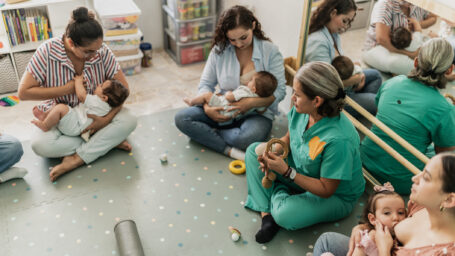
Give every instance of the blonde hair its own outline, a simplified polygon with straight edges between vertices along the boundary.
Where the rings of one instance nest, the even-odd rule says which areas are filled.
[[[440,38],[435,38],[430,40],[423,44],[419,52],[418,57],[418,63],[417,67],[413,69],[410,73],[408,77],[419,81],[429,86],[430,86],[442,89],[446,87],[447,79],[445,76],[445,72],[451,67],[454,57],[454,52],[452,47],[449,42],[444,39]]]
[[[320,61],[316,61],[305,64],[297,71],[295,78],[300,84],[303,91],[308,98],[313,99],[318,96],[324,99],[323,104],[318,109],[318,114],[324,116],[333,117],[339,115],[344,105],[345,94],[343,90],[343,83],[336,69],[330,64]]]

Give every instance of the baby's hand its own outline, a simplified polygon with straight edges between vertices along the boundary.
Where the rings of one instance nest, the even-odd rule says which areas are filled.
[[[74,78],[75,82],[83,82],[83,75],[76,75]]]

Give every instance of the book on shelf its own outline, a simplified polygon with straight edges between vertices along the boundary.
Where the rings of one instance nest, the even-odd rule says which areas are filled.
[[[22,9],[14,9],[2,11],[2,15],[3,21],[10,44],[13,46],[30,42],[36,42],[52,38],[52,32],[47,14],[45,10],[38,8],[29,8],[25,9],[21,8]]]

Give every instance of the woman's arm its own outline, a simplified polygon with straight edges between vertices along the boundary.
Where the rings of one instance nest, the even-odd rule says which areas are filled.
[[[297,173],[297,174],[293,182],[302,188],[314,194],[323,198],[328,198],[334,194],[339,185],[340,180],[332,179],[321,178],[319,179],[306,176],[302,174]],[[265,154],[264,161],[266,162],[269,169],[273,170],[282,175],[286,173],[288,166],[281,157],[273,153]]]
[[[391,52],[405,55],[412,59],[414,59],[417,55],[418,51],[412,52],[408,52],[410,51],[396,49],[391,43],[390,34],[390,27],[382,23],[378,22],[379,23],[376,23],[376,43],[382,46]]]
[[[420,21],[420,24],[423,29],[427,28],[435,24],[437,20],[437,16],[435,14],[431,13],[429,14],[428,14],[425,20]]]
[[[347,79],[342,81],[345,89],[346,88],[347,88],[360,83],[362,79],[362,74],[356,74]]]
[[[39,82],[32,76],[32,74],[26,71],[21,79],[18,91],[18,95],[21,100],[44,100],[56,98],[62,96],[69,94],[75,94],[75,85],[74,80],[70,81],[63,86],[45,88],[40,86]]]

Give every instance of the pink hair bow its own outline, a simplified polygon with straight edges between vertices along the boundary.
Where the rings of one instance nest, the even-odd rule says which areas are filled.
[[[394,192],[394,188],[390,182],[387,182],[382,185],[384,186],[379,185],[375,185],[373,188],[375,192],[389,191]]]

